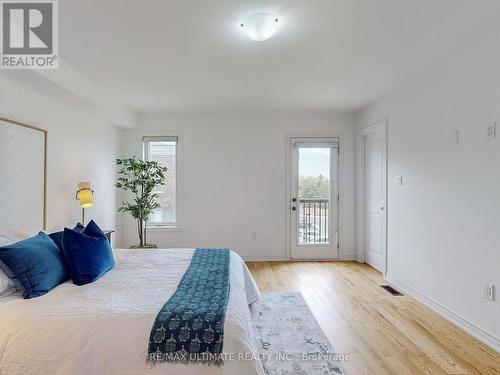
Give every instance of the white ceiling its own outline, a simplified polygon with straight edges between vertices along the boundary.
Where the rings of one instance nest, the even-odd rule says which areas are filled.
[[[496,0],[184,0],[90,0],[80,1],[60,0],[60,57],[118,102],[136,111],[190,111],[355,110],[397,87],[420,71],[456,49],[500,27],[500,1]],[[276,36],[266,42],[251,42],[241,32],[238,21],[257,10],[279,15],[282,28]]]

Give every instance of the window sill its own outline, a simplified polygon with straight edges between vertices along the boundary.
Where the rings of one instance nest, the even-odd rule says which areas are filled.
[[[162,231],[171,232],[177,232],[181,231],[181,228],[179,226],[175,226],[168,225],[164,226],[148,226],[147,229],[148,232],[158,232]]]

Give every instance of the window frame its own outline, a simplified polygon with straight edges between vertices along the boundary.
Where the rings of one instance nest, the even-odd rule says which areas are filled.
[[[155,136],[143,135],[140,140],[142,152],[142,160],[148,160],[149,150],[149,142],[176,142],[175,151],[175,167],[176,171],[175,180],[175,215],[176,219],[175,223],[156,225],[147,224],[147,231],[180,231],[181,227],[180,190],[179,177],[180,173],[179,152],[179,137],[176,135],[153,135]]]

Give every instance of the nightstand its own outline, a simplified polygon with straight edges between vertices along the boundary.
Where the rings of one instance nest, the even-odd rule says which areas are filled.
[[[112,238],[112,233],[116,232],[113,230],[105,230],[103,231],[107,238],[109,243],[112,244],[112,240],[111,236]]]

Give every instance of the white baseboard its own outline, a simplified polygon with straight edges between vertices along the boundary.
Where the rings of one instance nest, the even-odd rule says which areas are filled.
[[[357,260],[355,255],[341,255],[339,258],[339,260],[346,261],[355,261]]]
[[[473,324],[454,312],[446,308],[398,279],[390,274],[385,274],[385,280],[401,291],[419,301],[440,315],[496,351],[500,353],[500,339]]]
[[[340,258],[336,259],[289,259],[284,257],[276,256],[241,256],[244,261],[253,261],[257,262],[262,261],[285,261],[283,262],[290,261],[315,261],[313,260],[322,261],[355,261],[356,257],[353,255],[347,255],[345,256],[341,256]]]
[[[286,261],[290,260],[280,256],[241,256],[244,261],[258,262],[260,261],[264,262],[265,261]]]

